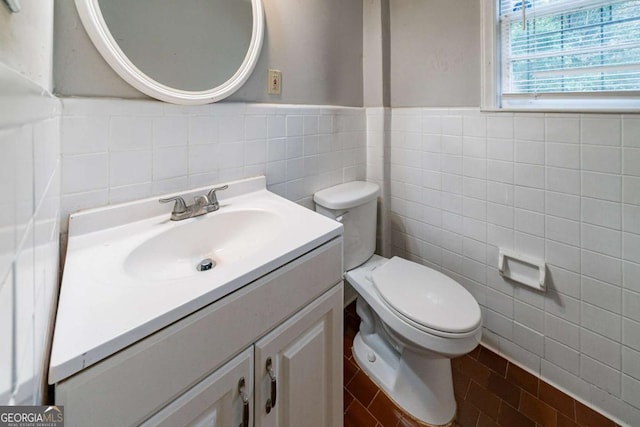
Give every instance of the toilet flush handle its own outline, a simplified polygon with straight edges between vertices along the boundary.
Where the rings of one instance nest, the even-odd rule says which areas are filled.
[[[335,220],[339,222],[343,222],[344,217],[348,214],[349,214],[349,211],[345,211],[339,215],[336,218],[335,216]]]

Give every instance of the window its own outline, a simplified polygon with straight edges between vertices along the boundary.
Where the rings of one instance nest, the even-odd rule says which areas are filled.
[[[493,16],[497,21],[491,41],[495,45],[498,60],[493,70],[497,76],[494,87],[499,95],[495,101],[497,107],[514,108],[627,110],[640,108],[640,0],[611,1],[593,0],[497,0]]]

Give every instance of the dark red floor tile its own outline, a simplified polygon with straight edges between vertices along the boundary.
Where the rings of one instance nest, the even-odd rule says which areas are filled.
[[[539,378],[533,375],[521,368],[509,362],[507,370],[507,380],[511,382],[520,387],[532,395],[538,397]]]
[[[467,391],[470,383],[470,377],[463,373],[457,370],[453,370],[453,380],[454,394],[457,400],[463,400],[466,396]]]
[[[480,413],[477,425],[477,427],[499,427],[497,423],[492,419],[483,413]]]
[[[513,383],[508,381],[503,377],[492,371],[488,380],[487,390],[496,395],[514,407],[517,408],[520,402],[520,393],[521,389]]]
[[[383,392],[379,392],[374,398],[368,407],[369,412],[372,414],[383,427],[395,427],[403,417],[403,413]]]
[[[519,410],[522,414],[536,422],[539,425],[543,427],[557,427],[557,411],[553,408],[529,393],[522,391]]]
[[[347,385],[348,390],[363,406],[367,407],[379,391],[377,385],[360,369],[353,378]]]
[[[348,384],[353,378],[359,370],[359,368],[355,361],[347,359],[346,357],[343,357],[343,378],[344,384]]]
[[[486,387],[490,372],[489,368],[484,365],[480,363],[476,360],[468,356],[464,356],[464,357],[456,359],[455,368],[464,374],[468,376],[477,383],[481,386]]]
[[[481,411],[493,419],[497,419],[500,402],[499,398],[482,387],[472,380],[468,391],[466,400],[472,404]]]
[[[479,415],[479,410],[474,406],[470,403],[466,401],[460,401],[458,405],[457,422],[461,427],[476,427]]]
[[[343,353],[346,358],[350,360],[354,359],[353,358],[353,351],[352,346],[353,348],[353,339],[346,336],[344,336],[343,339]]]
[[[343,412],[346,412],[350,404],[354,401],[354,397],[351,394],[346,388],[347,387],[343,387]]]
[[[558,427],[581,427],[574,420],[570,419],[562,413],[558,413]]]
[[[580,426],[585,427],[615,427],[615,423],[594,410],[575,400],[576,421]]]
[[[551,406],[571,420],[575,420],[575,406],[574,399],[554,387],[543,381],[539,381],[539,399]]]
[[[478,357],[478,361],[496,373],[504,377],[506,375],[507,365],[508,364],[507,360],[491,351],[483,347],[482,346]]]
[[[522,414],[516,409],[512,407],[508,404],[504,402],[502,402],[499,413],[498,420],[498,424],[503,427],[535,427],[536,423]]]
[[[344,418],[344,427],[375,427],[377,423],[375,419],[359,401],[354,400],[345,413]]]

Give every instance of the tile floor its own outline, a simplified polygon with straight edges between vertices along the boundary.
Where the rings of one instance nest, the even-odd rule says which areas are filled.
[[[452,360],[452,366],[455,397],[458,404],[458,415],[453,427],[616,427],[615,423],[482,346],[478,347],[468,354]],[[394,404],[358,367],[351,352],[352,343],[359,326],[359,319],[355,311],[355,303],[345,308],[344,321],[344,427],[417,427],[422,425],[411,418]]]

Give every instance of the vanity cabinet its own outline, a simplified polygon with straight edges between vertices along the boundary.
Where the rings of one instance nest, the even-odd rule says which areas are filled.
[[[64,380],[56,384],[56,404],[65,406],[65,426],[123,426],[144,425],[237,427],[242,425],[244,405],[239,382],[244,379],[244,396],[248,404],[248,426],[305,426],[342,427],[342,318],[343,296],[342,269],[342,237],[328,242],[219,300]],[[267,400],[273,397],[275,402],[267,413]],[[271,375],[265,364],[271,359]]]
[[[256,374],[255,411],[255,427],[332,427],[342,425],[343,412],[342,399],[342,343],[342,312],[343,302],[342,289],[336,288],[317,300],[260,340],[255,345],[255,370]]]
[[[183,426],[198,427],[203,426],[308,427],[332,427],[340,425],[342,414],[341,318],[342,298],[341,288],[337,286],[271,332],[143,423],[144,427],[158,426],[167,427]]]

